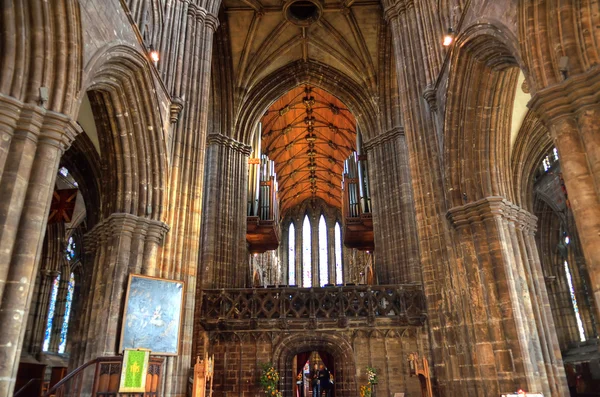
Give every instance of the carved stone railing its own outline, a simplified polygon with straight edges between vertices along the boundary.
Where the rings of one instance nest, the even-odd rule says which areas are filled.
[[[417,284],[405,285],[359,286],[349,286],[314,288],[302,288],[292,287],[204,290],[202,294],[201,323],[205,330],[292,329],[306,329],[350,327],[365,327],[386,325],[395,326],[409,325],[420,326],[425,322],[425,300],[421,285]]]

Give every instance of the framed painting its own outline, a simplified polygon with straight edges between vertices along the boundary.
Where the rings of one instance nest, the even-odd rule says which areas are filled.
[[[139,275],[129,274],[121,335],[120,351],[127,349],[146,349],[152,351],[152,355],[178,355],[181,328],[184,293],[184,283],[180,281],[163,279]]]

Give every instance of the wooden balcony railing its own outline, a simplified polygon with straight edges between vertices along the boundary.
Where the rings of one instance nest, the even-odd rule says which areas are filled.
[[[316,288],[301,288],[293,287],[237,289],[204,290],[202,294],[201,323],[206,330],[226,329],[313,328],[359,327],[388,324],[393,325],[422,325],[425,320],[425,301],[421,286],[417,284],[402,285],[360,286],[347,286]]]

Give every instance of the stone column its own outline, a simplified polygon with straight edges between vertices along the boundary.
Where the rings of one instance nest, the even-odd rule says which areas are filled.
[[[584,73],[571,77],[556,85],[536,92],[529,105],[548,128],[559,153],[561,168],[575,220],[591,283],[590,289],[596,303],[596,318],[600,318],[600,104],[600,94],[598,88],[600,84],[600,71],[595,68]]]
[[[501,197],[489,197],[473,203],[451,209],[447,215],[459,234],[457,250],[463,254],[457,262],[457,273],[467,283],[460,293],[465,302],[469,302],[467,322],[471,336],[469,354],[469,364],[478,376],[473,383],[479,393],[498,394],[505,390],[515,390],[519,388],[554,396],[568,394],[559,346],[555,333],[542,271],[533,235],[537,218]]]
[[[281,228],[281,237],[280,244],[278,248],[281,268],[281,284],[288,285],[289,283],[289,223]]]
[[[318,233],[319,227],[319,215],[310,214],[309,217],[310,221],[311,239],[311,255],[312,277],[312,287],[320,287],[320,275],[319,270],[320,266],[319,257],[319,237]]]
[[[52,324],[51,337],[48,352],[58,353],[63,322],[66,309],[66,300],[68,292],[68,286],[70,279],[70,266],[67,264],[61,266],[61,276],[59,284],[55,309],[53,322]]]
[[[92,281],[96,275],[94,270],[96,263],[96,253],[100,243],[97,235],[88,233],[83,238],[81,250],[81,255],[83,259],[83,264],[87,271],[83,271],[81,279],[76,284],[76,289],[74,297],[74,303],[72,321],[69,327],[69,340],[70,348],[69,369],[72,370],[84,362],[86,347],[88,342],[87,336],[84,332],[90,321],[88,314],[91,307],[92,285]]]
[[[27,317],[38,267],[51,199],[60,157],[73,140],[77,130],[76,124],[65,116],[34,105],[17,103],[16,99],[0,96],[0,107],[2,114],[0,125],[0,141],[11,142],[6,149],[0,148],[0,291],[0,356],[3,363],[0,367],[0,395],[12,395],[27,321]]]
[[[93,251],[93,263],[88,264],[93,271],[90,287],[81,315],[83,319],[80,328],[81,335],[77,340],[85,344],[85,355],[81,357],[82,361],[92,359],[102,355],[113,355],[119,353],[120,327],[128,276],[131,273],[140,273],[142,269],[149,271],[157,266],[149,258],[149,263],[144,262],[146,247],[151,251],[156,249],[156,245],[161,241],[168,228],[163,223],[124,213],[115,213],[98,223],[84,238],[84,249]],[[149,227],[163,232],[157,236],[147,237]],[[90,248],[90,240],[95,241]]]
[[[375,267],[380,284],[395,284],[417,282],[421,282],[420,266],[416,224],[407,147],[403,129],[396,128],[376,137],[365,143],[363,147],[367,154],[370,166],[370,183],[373,203],[373,223],[375,238],[376,263]]]
[[[23,344],[23,349],[34,355],[42,351],[48,314],[50,297],[52,284],[56,276],[61,272],[63,264],[65,260],[64,252],[65,246],[64,241],[65,229],[63,223],[57,223],[48,225],[45,238],[43,243],[38,275],[36,278],[36,285],[32,297],[29,319]]]
[[[326,219],[327,231],[327,244],[328,266],[328,273],[329,283],[335,285],[336,281],[335,242],[334,228],[335,226],[335,219]]]
[[[223,288],[246,287],[250,281],[250,272],[246,244],[246,210],[248,157],[251,152],[251,147],[220,134],[210,134],[207,141],[207,166],[205,180],[204,215],[202,224],[201,263],[201,275],[203,288]]]

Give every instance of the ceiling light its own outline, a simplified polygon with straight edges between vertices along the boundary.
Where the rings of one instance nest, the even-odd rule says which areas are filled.
[[[443,46],[447,47],[451,45],[453,43],[455,34],[452,28],[450,28],[449,27],[448,32],[444,37],[443,42]]]
[[[150,46],[149,49],[149,55],[150,59],[154,62],[155,65],[155,67],[158,62],[160,58],[159,53],[158,51],[153,48],[153,46]]]

